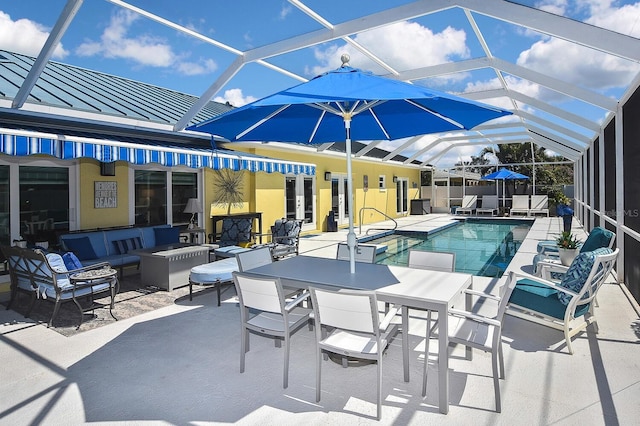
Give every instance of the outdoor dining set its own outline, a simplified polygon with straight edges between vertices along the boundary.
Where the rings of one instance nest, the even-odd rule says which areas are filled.
[[[189,285],[189,299],[195,285],[212,285],[216,287],[218,307],[222,297],[222,286],[234,284],[241,321],[240,351],[240,373],[246,370],[246,354],[250,348],[250,333],[273,338],[278,346],[284,346],[283,388],[287,388],[292,334],[307,325],[314,330],[316,349],[316,401],[321,400],[321,364],[329,358],[346,366],[360,358],[377,363],[377,419],[381,417],[382,403],[383,355],[392,339],[401,338],[404,382],[410,381],[409,319],[414,311],[421,311],[427,318],[423,359],[422,396],[427,395],[430,340],[437,339],[437,368],[438,410],[445,415],[449,410],[449,344],[459,344],[467,347],[465,358],[471,361],[473,348],[491,353],[496,411],[501,412],[500,380],[506,378],[502,345],[502,328],[505,313],[561,330],[564,334],[568,352],[573,353],[571,338],[591,324],[597,325],[593,309],[597,292],[613,268],[618,252],[613,246],[616,235],[602,228],[593,229],[571,265],[562,265],[552,242],[540,242],[535,260],[535,275],[512,271],[500,279],[495,291],[486,293],[473,288],[474,275],[455,271],[455,253],[409,250],[407,266],[375,264],[376,245],[358,244],[353,249],[344,243],[337,244],[334,258],[299,255],[300,222],[282,219],[275,223],[267,242],[250,247],[237,247],[235,254],[223,249],[217,257],[218,244],[213,248],[215,260],[191,266],[182,285]],[[118,285],[118,273],[107,264],[99,264],[92,267],[67,268],[60,255],[24,248],[2,247],[10,268],[12,284],[11,306],[19,291],[31,294],[33,304],[39,298],[53,300],[55,304],[50,326],[62,302],[72,300],[82,313],[94,307],[82,307],[78,299],[106,292],[110,295],[110,311],[113,307]],[[493,305],[489,315],[478,313],[478,303]],[[350,266],[352,254],[356,263],[355,273]]]

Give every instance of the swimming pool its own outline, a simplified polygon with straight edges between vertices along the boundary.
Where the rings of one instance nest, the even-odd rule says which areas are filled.
[[[394,234],[366,241],[367,244],[375,244],[381,246],[383,251],[379,252],[376,258],[376,263],[407,266],[408,249],[456,252],[456,271],[468,273],[479,276],[499,276],[503,273],[530,229],[532,222],[525,220],[466,219],[443,229],[427,233],[421,232],[409,232],[396,230]]]

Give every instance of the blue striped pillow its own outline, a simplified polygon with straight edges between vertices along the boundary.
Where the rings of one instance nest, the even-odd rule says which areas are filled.
[[[143,248],[142,247],[141,237],[134,237],[126,239],[112,241],[115,247],[116,254],[125,254],[132,250]]]

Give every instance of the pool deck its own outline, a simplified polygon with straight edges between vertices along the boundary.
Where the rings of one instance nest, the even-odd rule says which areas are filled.
[[[630,300],[624,289],[612,280],[600,290],[596,312],[601,332],[595,334],[591,328],[573,339],[574,356],[567,354],[562,333],[507,315],[504,325],[506,380],[501,381],[503,413],[495,413],[490,357],[475,350],[473,362],[464,359],[462,348],[452,348],[450,366],[450,414],[438,414],[434,359],[430,364],[430,377],[426,399],[420,396],[425,322],[419,314],[412,314],[410,325],[410,383],[402,381],[401,339],[394,339],[384,358],[383,401],[382,421],[375,421],[375,367],[371,365],[344,369],[331,361],[323,364],[323,400],[315,403],[314,334],[304,327],[293,336],[288,389],[282,389],[282,351],[265,339],[252,337],[245,373],[239,374],[239,315],[232,290],[223,293],[223,305],[217,308],[215,292],[211,291],[155,311],[66,338],[11,311],[0,310],[0,358],[3,364],[0,382],[0,424],[22,425],[33,424],[139,424],[342,425],[346,424],[429,425],[616,425],[637,424],[640,413],[640,362],[640,320],[637,304]],[[560,232],[561,222],[558,218],[538,218],[509,267],[528,271],[538,240],[550,239]],[[301,254],[335,257],[335,243],[346,240],[346,230],[301,238]],[[400,230],[432,230],[452,221],[451,215],[431,215],[400,218]],[[474,288],[497,288],[498,278],[474,278]],[[437,351],[437,340],[431,340],[432,358]],[[574,232],[582,231],[574,220]]]

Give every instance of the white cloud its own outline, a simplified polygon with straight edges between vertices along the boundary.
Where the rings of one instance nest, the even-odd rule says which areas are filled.
[[[455,59],[469,58],[469,50],[466,44],[466,35],[465,31],[448,27],[439,33],[435,33],[431,30],[415,22],[401,22],[357,34],[353,37],[355,41],[367,48],[384,61],[392,65],[399,70],[411,69],[449,62]],[[315,50],[315,56],[320,65],[311,68],[308,74],[315,75],[337,68],[341,65],[340,57],[344,53],[348,53],[351,58],[350,65],[364,69],[374,69],[379,66],[352,46],[347,44],[340,46],[336,44],[331,44]]]
[[[159,67],[169,67],[177,60],[171,47],[162,40],[154,37],[144,35],[133,38],[127,35],[130,27],[140,17],[131,11],[120,11],[112,16],[109,26],[104,31],[99,42],[93,41],[86,41],[77,48],[76,53],[81,56],[92,56],[101,54],[105,57],[131,60],[141,65]]]
[[[225,91],[222,97],[218,96],[213,99],[215,102],[224,103],[228,102],[235,107],[239,107],[257,100],[257,98],[250,96],[244,96],[241,89],[236,88],[234,89],[230,89]]]
[[[520,65],[544,73],[580,86],[600,91],[612,88],[626,86],[640,70],[639,64],[559,39],[546,38],[535,43],[528,49],[522,52],[516,62]],[[591,0],[581,5],[590,9],[591,16],[586,22],[636,37],[640,37],[640,26],[637,21],[640,14],[640,3],[619,8],[612,7],[610,0]]]
[[[46,41],[49,35],[48,29],[36,22],[26,19],[20,19],[13,21],[9,15],[0,10],[0,48],[12,52],[24,54],[36,57],[39,53]],[[60,42],[56,47],[53,54],[53,58],[58,59],[64,59],[69,53]]]
[[[281,20],[285,20],[288,15],[292,12],[292,6],[287,4],[283,4],[279,14],[279,19]]]
[[[164,39],[147,35],[130,36],[129,31],[140,16],[130,11],[122,10],[112,16],[109,24],[102,33],[99,41],[88,40],[78,46],[76,53],[81,56],[92,56],[101,55],[106,58],[129,60],[139,65],[163,68],[174,68],[178,73],[188,76],[208,74],[216,70],[217,66],[215,60],[204,58],[194,61],[187,61],[188,53],[176,55],[169,44]]]
[[[218,65],[211,59],[202,59],[197,62],[182,62],[177,64],[177,68],[180,73],[188,76],[208,74],[216,70]]]
[[[536,3],[535,7],[545,11],[559,15],[564,15],[567,9],[567,5],[568,1],[566,0],[543,0]]]

